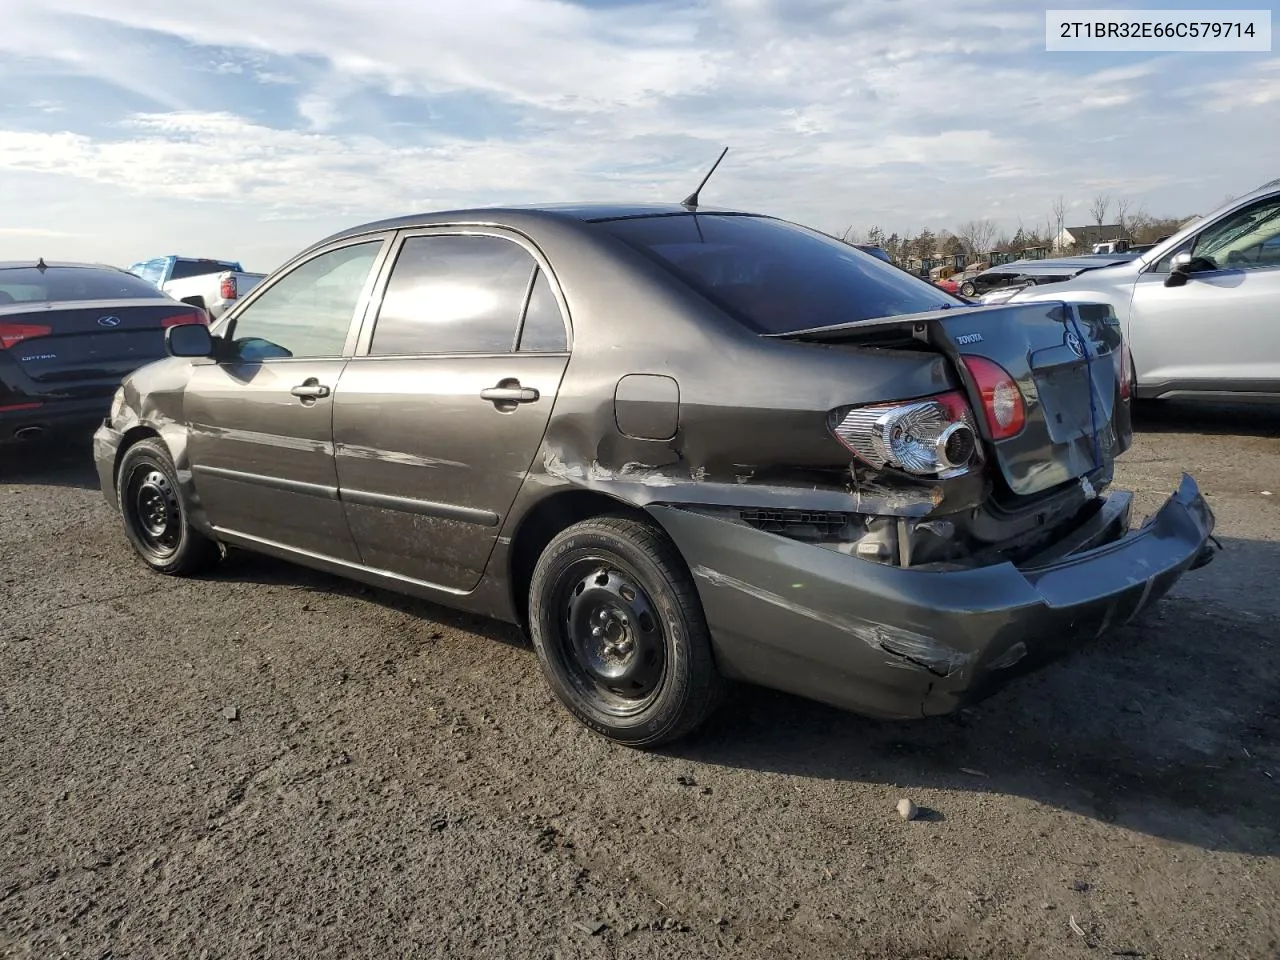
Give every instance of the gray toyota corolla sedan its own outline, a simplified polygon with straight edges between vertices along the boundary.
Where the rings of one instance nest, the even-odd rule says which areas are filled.
[[[94,443],[102,487],[142,560],[163,574],[191,574],[218,560],[223,546],[245,548],[520,624],[530,633],[547,680],[566,707],[590,729],[627,744],[654,745],[687,733],[711,712],[727,678],[752,681],[887,719],[939,714],[1136,616],[1211,554],[1213,516],[1189,476],[1148,521],[1131,530],[1131,494],[1110,489],[1115,458],[1131,444],[1129,362],[1112,309],[1088,304],[969,305],[847,244],[771,217],[662,205],[470,210],[376,222],[327,238],[280,268],[213,327],[176,326],[167,333],[171,356],[128,377]]]

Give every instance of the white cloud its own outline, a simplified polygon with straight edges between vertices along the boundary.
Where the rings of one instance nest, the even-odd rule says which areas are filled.
[[[1209,84],[1207,88],[1207,96],[1201,98],[1207,109],[1214,111],[1231,111],[1247,107],[1260,107],[1280,102],[1280,58],[1263,61],[1254,69],[1238,77]]]
[[[222,0],[216,5],[135,0],[108,9],[88,0],[1,1],[6,29],[0,33],[0,71],[26,68],[89,79],[148,99],[147,111],[81,125],[45,111],[40,122],[0,124],[0,172],[77,185],[116,204],[145,203],[158,236],[178,235],[183,218],[196,217],[223,242],[244,242],[243,218],[272,222],[299,246],[314,237],[321,219],[375,216],[437,206],[591,198],[679,199],[725,143],[733,148],[706,195],[707,202],[763,209],[835,230],[849,223],[909,230],[991,215],[1007,226],[1039,222],[1058,193],[1085,197],[1103,189],[1161,203],[1200,205],[1260,179],[1265,157],[1244,149],[1249,133],[1280,121],[1280,61],[1218,61],[1204,83],[1207,61],[1144,57],[1082,71],[1083,57],[1044,54],[1043,11],[1033,3],[953,0],[942,21],[932,0],[863,4],[830,0],[715,0],[593,7],[556,0]],[[434,98],[463,94],[511,122],[477,132],[452,113],[448,125],[377,119],[368,112],[369,95],[390,93],[430,110]],[[75,232],[75,216],[94,218],[94,204],[77,209],[13,194],[21,220]],[[218,103],[223,85],[256,82],[271,88],[273,109]],[[1259,111],[1247,125],[1222,115],[1227,104]],[[191,55],[174,51],[175,38],[199,46]]]
[[[74,237],[79,235],[62,231],[31,227],[0,227],[0,236],[24,238],[56,238],[61,239]]]

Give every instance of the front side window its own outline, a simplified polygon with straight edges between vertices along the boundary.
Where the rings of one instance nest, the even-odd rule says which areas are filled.
[[[466,353],[509,353],[513,348],[517,327],[536,264],[534,258],[519,244],[496,236],[474,235],[411,236],[404,241],[389,278],[373,334],[369,355],[386,356]]]
[[[375,240],[331,250],[302,264],[275,283],[236,315],[231,333],[240,360],[258,360],[294,357],[320,358],[341,356],[357,306],[383,241]]]
[[[814,327],[915,313],[966,303],[931,284],[836,239],[781,221],[756,216],[702,214],[634,218],[599,223],[600,227],[652,259],[752,331],[763,334],[787,333]]]
[[[1280,266],[1280,196],[1275,196],[1247,207],[1210,226],[1197,237],[1191,249],[1192,256],[1210,260],[1220,269],[1258,268]]]

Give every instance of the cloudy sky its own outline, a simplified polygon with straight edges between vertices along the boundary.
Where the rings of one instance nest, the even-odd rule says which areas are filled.
[[[779,214],[829,231],[875,224],[897,231],[949,228],[968,218],[990,217],[1006,228],[1043,224],[1058,193],[1075,205],[1067,220],[1087,222],[1087,203],[1099,191],[1126,197],[1155,214],[1197,214],[1280,174],[1280,56],[1273,54],[1094,54],[1045,52],[1044,10],[1105,4],[993,0],[254,0],[0,0],[0,259],[46,257],[120,263],[172,252],[238,259],[262,271],[335,228],[381,216],[466,205],[580,199],[680,200],[725,144],[732,148],[703,201]],[[1128,1],[1125,7],[1212,7],[1232,4]]]

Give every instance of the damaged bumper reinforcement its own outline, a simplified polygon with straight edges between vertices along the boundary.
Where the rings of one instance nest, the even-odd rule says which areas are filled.
[[[910,718],[949,712],[963,703],[986,696],[1011,677],[1028,672],[1131,620],[1165,594],[1184,572],[1211,560],[1214,518],[1192,477],[1184,475],[1177,490],[1140,528],[1129,530],[1130,493],[1112,492],[1091,521],[1028,560],[963,569],[902,568],[871,562],[678,506],[654,504],[648,508],[674,540],[695,576],[721,670],[730,675],[882,718]]]

